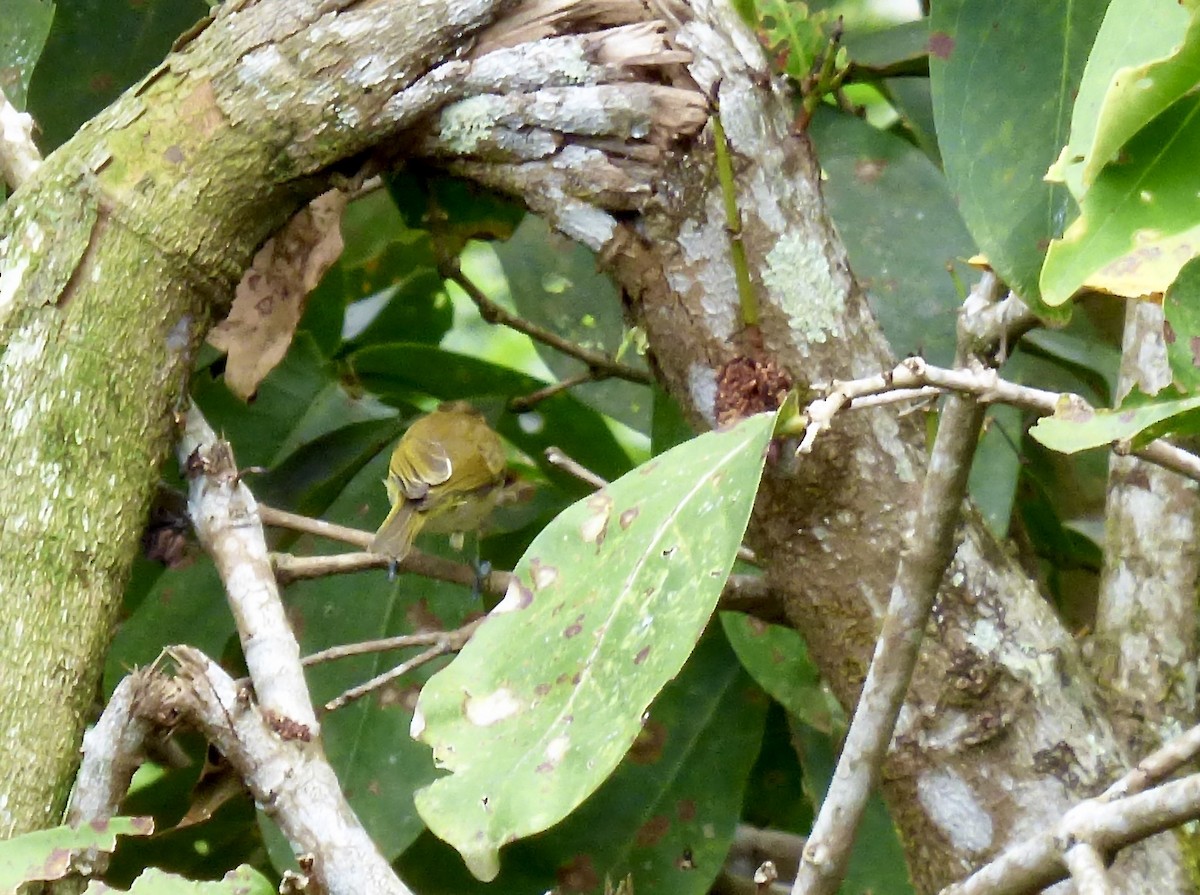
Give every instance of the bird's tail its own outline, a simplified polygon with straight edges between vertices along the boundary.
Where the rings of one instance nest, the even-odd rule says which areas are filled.
[[[378,530],[370,546],[370,552],[388,557],[397,562],[401,561],[409,552],[417,535],[423,526],[425,519],[424,514],[417,511],[412,502],[402,499],[395,504]]]

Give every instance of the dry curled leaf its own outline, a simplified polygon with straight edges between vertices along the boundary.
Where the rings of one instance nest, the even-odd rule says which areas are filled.
[[[268,373],[276,366],[286,353],[303,312],[307,296],[342,252],[343,244],[340,228],[342,212],[348,200],[347,194],[334,190],[321,195],[294,217],[260,249],[239,283],[229,316],[208,334],[209,343],[228,354],[225,376],[227,386],[241,398],[248,401]]]

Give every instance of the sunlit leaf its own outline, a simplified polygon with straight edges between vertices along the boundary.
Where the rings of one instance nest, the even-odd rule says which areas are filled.
[[[62,826],[28,833],[0,842],[0,892],[14,892],[25,882],[59,880],[71,871],[71,854],[76,851],[91,850],[110,852],[115,848],[118,836],[149,836],[153,831],[154,823],[147,817],[115,817],[108,820],[77,826]]]
[[[1120,409],[1083,410],[1067,396],[1061,399],[1054,416],[1041,419],[1029,432],[1032,436],[1047,447],[1065,453],[1073,453],[1126,440],[1138,439],[1139,443],[1167,431],[1192,434],[1200,423],[1200,396],[1185,397],[1169,396],[1165,390],[1152,400],[1133,392]]]
[[[1041,288],[1045,302],[1055,305],[1064,303],[1082,286],[1133,298],[1164,292],[1184,264],[1200,251],[1200,169],[1194,162],[1200,147],[1200,97],[1189,95],[1154,120],[1125,145],[1120,163],[1105,167],[1083,199],[1079,216],[1050,247],[1041,276]]]
[[[1075,103],[1069,142],[1047,177],[1067,184],[1077,199],[1081,198],[1104,166],[1117,161],[1118,151],[1143,127],[1194,88],[1200,77],[1200,19],[1175,0],[1112,0],[1092,48]]]

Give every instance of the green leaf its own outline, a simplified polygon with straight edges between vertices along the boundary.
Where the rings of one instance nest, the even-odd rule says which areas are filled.
[[[1200,422],[1200,396],[1186,397],[1163,397],[1169,390],[1164,390],[1159,397],[1150,399],[1135,392],[1116,410],[1082,410],[1065,396],[1053,416],[1041,419],[1030,431],[1030,435],[1047,447],[1063,453],[1071,453],[1111,444],[1117,441],[1136,439],[1136,443],[1143,443],[1166,432],[1191,434]]]
[[[809,75],[817,57],[827,48],[828,40],[822,26],[831,15],[826,11],[812,12],[807,4],[798,0],[756,0],[758,29],[764,44],[773,56],[775,68],[798,81]]]
[[[741,613],[723,612],[720,616],[722,625],[740,661],[757,683],[796,718],[813,728],[831,734],[844,733],[846,721],[845,714],[830,692],[822,685],[818,671],[810,659],[803,638],[795,629],[765,623]]]
[[[843,43],[851,60],[850,77],[857,79],[928,75],[929,25],[925,18],[871,31],[852,31],[847,34]]]
[[[1112,0],[1092,48],[1075,103],[1070,141],[1046,177],[1067,184],[1077,199],[1081,199],[1103,167],[1116,161],[1120,149],[1141,129],[1193,89],[1200,77],[1200,18],[1173,0]]]
[[[445,845],[426,836],[404,858],[400,870],[407,883],[424,895],[485,895],[490,892],[539,893],[555,890],[601,895],[606,877],[614,882],[632,876],[633,891],[705,895],[723,864],[738,820],[746,780],[761,741],[768,700],[739,666],[720,631],[711,625],[677,677],[665,686],[648,711],[638,739],[612,776],[565,820],[547,832],[505,848],[502,874],[488,885],[471,878]]]
[[[435,834],[455,846],[478,879],[493,879],[499,871],[498,849],[503,844],[548,828],[569,813],[609,775],[639,734],[642,713],[666,682],[679,671],[710,615],[729,572],[749,516],[774,422],[773,415],[758,415],[725,432],[707,433],[662,455],[565,511],[535,540],[514,572],[518,581],[461,654],[423,689],[414,723],[420,738],[434,747],[435,761],[453,772],[417,794],[417,809]]]
[[[1166,320],[1165,336],[1168,358],[1176,386],[1187,395],[1200,391],[1200,260],[1194,258],[1182,269],[1164,297],[1163,307]]]
[[[973,458],[969,481],[969,493],[991,530],[999,537],[1006,537],[1009,527],[1021,465],[1019,447],[1023,425],[1023,414],[1018,408],[1000,405],[989,408],[982,436]]]
[[[29,87],[28,108],[41,128],[41,143],[47,153],[67,140],[86,122],[164,59],[176,38],[210,13],[205,0],[143,0],[135,3],[106,0],[73,0],[58,5],[45,47]],[[5,0],[6,20],[9,0]]]
[[[1164,292],[1184,265],[1200,248],[1200,168],[1194,162],[1200,147],[1200,97],[1193,95],[1181,100],[1139,132],[1123,149],[1121,163],[1105,167],[1082,200],[1080,215],[1050,247],[1041,276],[1041,288],[1045,302],[1056,305],[1064,303],[1082,286],[1132,298]]]
[[[197,881],[151,868],[144,871],[134,882],[128,891],[129,895],[273,895],[277,890],[273,883],[252,867],[243,865],[225,874],[220,881]],[[102,883],[93,881],[85,891],[85,895],[104,895],[126,891],[112,888]]]
[[[947,267],[970,257],[976,248],[959,215],[945,178],[922,152],[907,141],[874,128],[857,118],[821,107],[812,120],[810,132],[827,176],[824,191],[832,214],[845,241],[854,272],[870,294],[871,303],[896,355],[921,354],[935,363],[948,364],[954,357],[956,314],[962,300]]]
[[[25,109],[27,91],[34,68],[43,50],[54,16],[54,4],[48,0],[5,0],[4,24],[0,29],[0,86],[9,102],[20,112]]]
[[[469,240],[508,239],[526,214],[522,207],[510,199],[491,192],[470,181],[433,172],[404,170],[387,178],[388,191],[409,228],[434,232],[443,245],[443,251],[450,256],[459,255]]]
[[[87,850],[110,852],[116,847],[118,836],[149,836],[153,831],[153,822],[147,817],[115,817],[105,821],[99,821],[77,827],[63,826],[31,832],[0,842],[0,891],[13,892],[25,882],[58,880],[71,871],[70,860],[72,852]]]
[[[453,320],[453,307],[443,288],[443,281],[436,269],[428,234],[413,231],[394,241],[361,263],[343,270],[341,286],[347,309],[348,348],[398,341],[407,341],[437,344],[451,327]]]
[[[372,420],[345,426],[315,438],[292,452],[284,460],[254,482],[254,491],[261,501],[275,507],[312,516],[320,516],[369,461],[385,452],[402,434],[403,428],[395,418],[380,420]]]
[[[1058,235],[1073,202],[1066,188],[1045,183],[1042,177],[1067,139],[1071,109],[1090,47],[1100,25],[1108,0],[1083,0],[1071,4],[1046,3],[1041,0],[945,0],[932,5],[930,69],[939,142],[949,182],[969,231],[993,268],[1041,316],[1063,319],[1068,314],[1042,303],[1038,277],[1048,241]]]

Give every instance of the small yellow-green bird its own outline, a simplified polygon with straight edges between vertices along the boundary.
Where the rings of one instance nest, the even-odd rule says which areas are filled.
[[[451,402],[416,420],[402,436],[392,455],[385,484],[392,509],[377,532],[370,548],[371,552],[389,557],[395,563],[405,558],[420,530],[457,534],[478,529],[497,504],[505,480],[506,458],[501,440],[476,409],[464,402]]]

